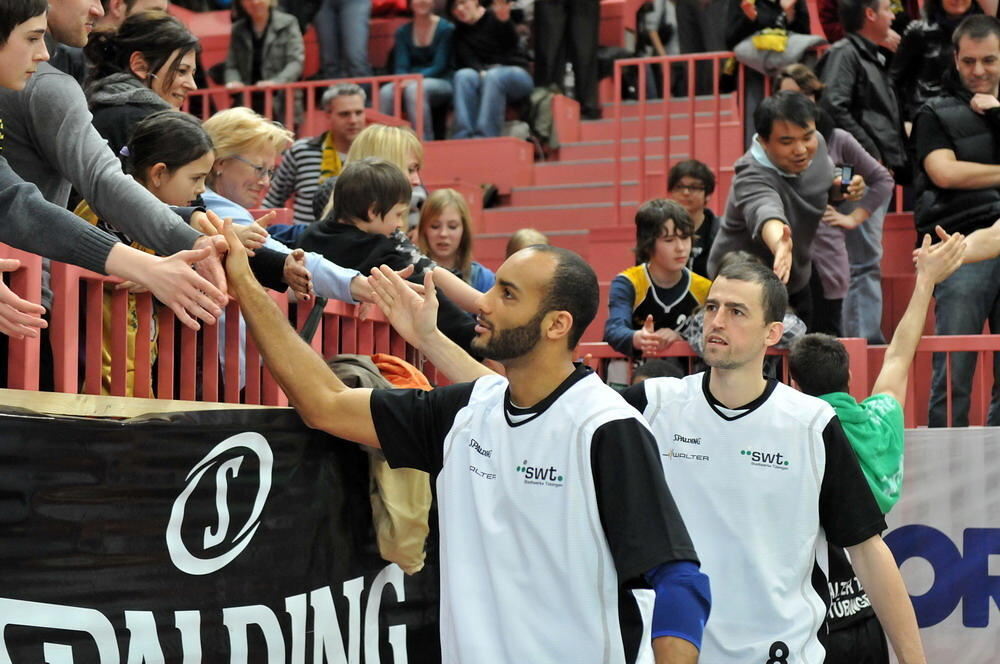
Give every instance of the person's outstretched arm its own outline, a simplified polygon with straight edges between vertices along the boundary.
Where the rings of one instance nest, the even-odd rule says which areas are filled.
[[[905,403],[908,374],[918,344],[920,340],[935,286],[955,272],[962,264],[965,239],[961,234],[946,235],[938,226],[939,232],[945,236],[945,241],[932,246],[930,236],[926,235],[916,258],[916,283],[908,306],[895,331],[885,356],[882,368],[873,387],[872,394],[889,394],[901,404]]]
[[[966,249],[962,263],[967,264],[995,258],[1000,255],[1000,218],[993,225],[973,231],[966,237]],[[946,235],[943,230],[937,233],[942,239],[946,239]]]
[[[325,431],[333,435],[373,447],[380,447],[370,408],[371,389],[350,389],[341,382],[318,354],[298,336],[281,311],[252,274],[244,247],[232,229],[232,221],[226,220],[223,232],[230,249],[225,263],[231,291],[239,302],[243,316],[267,366],[308,427]]]
[[[434,280],[430,272],[425,273],[423,295],[416,292],[404,278],[387,266],[373,269],[368,280],[374,300],[393,326],[407,342],[417,348],[446,376],[453,382],[466,382],[494,373],[485,366],[477,361],[441,332],[436,326],[438,305]]]

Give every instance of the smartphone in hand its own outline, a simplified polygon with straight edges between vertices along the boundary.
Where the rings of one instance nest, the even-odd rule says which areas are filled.
[[[842,194],[847,194],[849,186],[854,176],[854,167],[848,164],[840,165],[841,184],[840,187]]]

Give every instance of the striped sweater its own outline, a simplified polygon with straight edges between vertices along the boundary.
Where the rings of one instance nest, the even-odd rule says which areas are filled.
[[[287,200],[294,196],[294,222],[299,223],[311,223],[316,220],[313,215],[313,197],[318,187],[322,158],[322,148],[326,133],[318,136],[296,140],[286,152],[272,180],[271,186],[264,202],[264,207],[271,208],[284,207]],[[341,155],[342,162],[346,159],[346,155]]]

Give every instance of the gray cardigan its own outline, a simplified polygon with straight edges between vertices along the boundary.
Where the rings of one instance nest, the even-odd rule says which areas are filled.
[[[812,163],[801,175],[793,176],[784,174],[771,165],[763,163],[754,156],[755,149],[748,150],[734,165],[735,173],[727,200],[725,212],[709,258],[709,273],[714,278],[722,258],[729,251],[744,250],[759,256],[768,266],[773,264],[773,255],[760,236],[763,223],[771,219],[778,219],[792,227],[793,261],[787,288],[791,295],[808,286],[811,274],[811,247],[816,230],[828,202],[834,176],[834,166],[828,155],[825,140],[817,134],[819,145]]]
[[[5,159],[0,159],[0,241],[13,247],[66,263],[71,263],[96,272],[105,273],[105,264],[111,248],[118,242],[113,236],[88,223],[67,210],[45,201],[35,186],[24,182],[10,167]]]
[[[88,201],[98,216],[135,240],[166,256],[191,247],[200,234],[123,171],[120,162],[91,123],[92,117],[78,81],[43,62],[22,91],[0,90],[0,115],[5,125],[3,153],[16,173],[23,179],[36,185],[46,200],[59,206],[67,206],[71,185]]]
[[[273,9],[264,35],[261,65],[263,79],[281,83],[297,82],[302,73],[305,56],[304,44],[297,20],[289,14]],[[251,80],[253,42],[252,37],[252,27],[248,19],[240,19],[233,23],[230,44],[225,65],[225,83],[239,81],[246,85],[252,85],[258,82]]]

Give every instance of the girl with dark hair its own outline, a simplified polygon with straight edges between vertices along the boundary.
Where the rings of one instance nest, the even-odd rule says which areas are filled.
[[[200,49],[197,38],[177,19],[163,12],[149,11],[128,17],[117,33],[107,32],[94,33],[85,49],[86,56],[93,65],[85,90],[95,126],[116,153],[124,146],[136,123],[153,112],[170,108],[179,109],[190,92],[196,89],[194,78],[196,56]]]
[[[215,160],[215,154],[212,141],[197,119],[185,113],[170,109],[151,114],[137,123],[128,144],[122,151],[127,172],[166,205],[185,207],[196,204],[206,189],[205,182]],[[257,278],[267,287],[281,291],[290,286],[298,293],[308,297],[310,274],[303,264],[304,257],[301,252],[293,255],[270,251],[261,247],[266,231],[252,224],[239,227],[237,234],[252,256],[251,265]],[[130,296],[127,322],[126,397],[134,394],[135,339],[138,328],[134,297]],[[100,219],[82,204],[77,212],[88,221],[109,232],[136,249],[149,253],[154,253]],[[111,378],[111,347],[107,342],[102,350],[102,392],[109,393]],[[111,340],[111,299],[107,293],[104,300],[104,340]],[[156,357],[156,330],[154,326],[149,352]],[[145,390],[152,395],[152,385],[147,385]],[[132,287],[130,293],[145,290]]]

